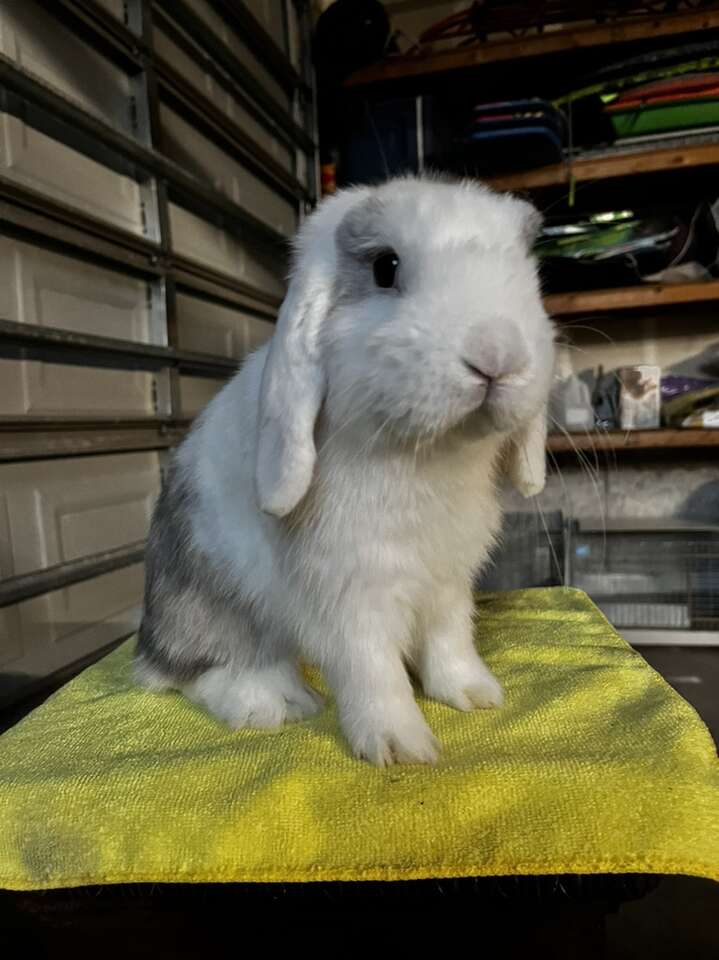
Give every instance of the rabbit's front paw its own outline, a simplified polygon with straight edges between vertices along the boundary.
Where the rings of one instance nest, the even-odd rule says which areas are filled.
[[[503,706],[504,695],[501,685],[479,657],[471,659],[451,661],[440,665],[435,664],[433,669],[427,670],[422,678],[424,691],[428,697],[445,703],[460,710],[469,711],[478,708],[491,708]]]
[[[419,709],[413,704],[415,710],[407,710],[405,714],[400,710],[392,709],[386,712],[380,707],[370,716],[366,715],[346,724],[347,737],[355,755],[378,766],[385,766],[396,763],[415,764],[435,764],[439,753],[439,743],[424,720]]]

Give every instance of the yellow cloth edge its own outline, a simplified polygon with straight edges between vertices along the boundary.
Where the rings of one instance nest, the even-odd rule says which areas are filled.
[[[143,883],[289,883],[391,881],[513,876],[534,876],[615,874],[680,875],[719,881],[719,872],[711,865],[653,859],[645,864],[638,860],[630,862],[612,861],[575,861],[563,863],[539,861],[528,861],[516,864],[509,870],[505,864],[475,864],[435,866],[412,869],[395,867],[342,870],[320,868],[298,872],[294,875],[263,870],[261,875],[234,873],[193,871],[192,876],[184,876],[175,872],[164,874],[158,871],[145,875],[139,875],[133,872],[109,874],[99,879],[97,875],[72,878],[59,878],[48,884],[27,884],[13,878],[5,879],[2,884],[5,889],[26,892],[35,890],[68,889],[86,886]]]

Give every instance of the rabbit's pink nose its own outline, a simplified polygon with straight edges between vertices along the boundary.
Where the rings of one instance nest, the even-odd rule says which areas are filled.
[[[471,330],[464,340],[461,353],[464,363],[489,381],[513,374],[527,367],[531,361],[527,343],[518,324],[507,318],[497,317],[487,321]]]

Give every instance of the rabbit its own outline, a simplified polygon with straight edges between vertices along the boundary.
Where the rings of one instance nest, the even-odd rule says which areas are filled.
[[[532,247],[541,218],[529,203],[471,181],[408,177],[337,192],[305,220],[296,239],[290,281],[272,339],[246,359],[239,372],[209,403],[175,453],[153,516],[147,549],[145,606],[135,658],[137,680],[150,689],[177,689],[229,726],[267,728],[308,717],[322,708],[320,697],[304,680],[300,660],[319,666],[336,702],[339,722],[353,755],[377,765],[436,762],[439,746],[415,699],[410,671],[428,696],[463,711],[501,706],[503,689],[474,648],[472,578],[487,561],[501,523],[500,488],[504,470],[524,497],[538,493],[544,485],[547,400],[553,373],[554,331],[542,303]]]

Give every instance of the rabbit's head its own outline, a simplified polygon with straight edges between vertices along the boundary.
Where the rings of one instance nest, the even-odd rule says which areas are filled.
[[[553,328],[543,309],[531,247],[540,221],[532,205],[510,196],[496,194],[476,183],[406,178],[371,188],[347,190],[324,202],[299,234],[293,273],[264,370],[261,399],[256,478],[259,501],[264,511],[281,516],[291,511],[307,492],[315,464],[314,424],[323,402],[330,424],[363,423],[400,444],[434,441],[452,431],[476,435],[499,433],[511,437],[510,474],[525,496],[542,488],[544,475],[545,406],[553,372]]]

